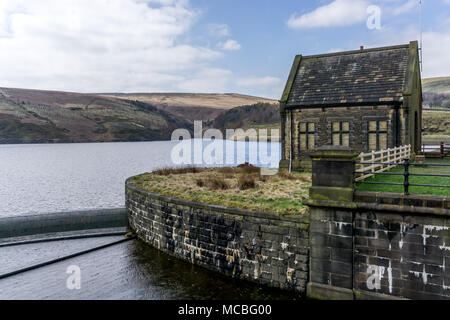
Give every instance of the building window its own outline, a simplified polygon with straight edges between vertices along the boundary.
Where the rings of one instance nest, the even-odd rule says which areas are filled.
[[[383,150],[387,149],[387,121],[369,121],[368,124],[368,144],[369,150]]]
[[[335,121],[337,122],[332,122],[332,145],[337,146],[344,146],[349,147],[350,145],[350,135],[349,122],[345,121]]]
[[[300,150],[311,150],[315,148],[315,123],[309,122],[301,122],[299,126],[299,144]]]

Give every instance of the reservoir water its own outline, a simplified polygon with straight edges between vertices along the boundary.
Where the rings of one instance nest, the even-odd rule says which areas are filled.
[[[178,299],[299,299],[299,294],[268,288],[251,282],[230,278],[166,255],[138,240],[135,240],[9,277],[0,280],[0,299],[135,299],[139,300]],[[124,182],[128,177],[155,169],[174,165],[170,154],[178,142],[144,142],[138,143],[47,144],[37,145],[0,145],[0,217],[90,209],[124,207]],[[6,272],[48,259],[101,244],[109,239],[97,238],[90,240],[73,240],[0,248],[0,254],[3,258],[0,264],[0,271]],[[270,167],[266,162],[254,161],[255,143],[231,142],[237,148],[245,148],[245,154],[236,152],[233,166],[247,161],[254,164]],[[81,290],[68,290],[66,286],[67,275],[66,270],[71,264],[81,267],[83,277]],[[257,147],[272,148],[274,163],[278,164],[280,144],[257,143]],[[203,165],[214,165],[206,155]],[[199,154],[192,150],[192,158]],[[200,142],[204,147],[209,142]]]
[[[163,167],[174,166],[171,155],[173,149],[179,142],[164,141],[162,142],[63,144],[7,145],[0,145],[0,217],[40,213],[72,211],[90,209],[124,207],[124,182],[128,177]],[[277,165],[279,160],[280,144],[276,142],[274,150],[278,152],[270,153],[272,143],[242,142],[234,142],[228,141],[223,145],[232,144],[235,150],[235,155],[232,165],[237,165],[247,161],[253,164],[267,167]],[[211,142],[203,141],[204,149],[194,149],[195,142],[203,142],[196,140],[188,140],[183,143],[192,143],[191,159],[203,155],[203,165],[212,165],[210,153],[205,149]],[[256,148],[268,148],[268,154],[274,157],[273,164],[268,166],[260,157],[254,162]],[[227,156],[225,151],[223,157],[225,162]]]

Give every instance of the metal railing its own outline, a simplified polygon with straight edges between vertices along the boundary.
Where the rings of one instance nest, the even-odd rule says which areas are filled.
[[[423,144],[421,149],[421,153],[427,157],[432,158],[430,157],[442,158],[446,157],[450,152],[450,144],[442,142],[438,145],[436,144],[430,145],[432,144]]]
[[[417,166],[440,167],[450,167],[450,164],[442,164],[420,163],[411,163],[409,157],[406,157],[402,163],[393,163],[387,162],[382,164],[386,165],[399,166],[404,166],[403,172],[393,173],[395,172],[378,172],[377,174],[383,175],[400,176],[404,177],[403,183],[389,182],[380,182],[360,181],[357,182],[362,184],[383,185],[390,185],[403,186],[404,194],[409,196],[409,187],[413,186],[416,187],[444,188],[450,188],[450,185],[444,185],[422,184],[416,184],[410,183],[410,177],[416,176],[429,177],[441,177],[450,178],[450,174],[429,174],[411,173],[409,169],[413,166]],[[366,165],[381,164],[378,162],[374,163],[370,162],[360,162],[356,165]],[[372,173],[370,172],[362,172],[359,170],[354,172],[357,174],[361,174]]]

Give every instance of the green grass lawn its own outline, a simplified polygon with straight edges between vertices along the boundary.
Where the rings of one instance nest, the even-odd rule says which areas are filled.
[[[358,183],[355,189],[362,191],[387,192],[398,193],[403,193],[404,191],[403,186],[389,185],[375,185]],[[409,176],[409,184],[447,185],[450,186],[450,178],[446,177],[433,177]],[[410,194],[425,194],[443,196],[450,196],[450,188],[422,187],[418,187],[410,186],[409,191]],[[421,167],[411,166],[410,171],[411,173],[424,174],[450,174],[450,167],[420,166]],[[368,182],[383,182],[404,183],[404,176],[394,176],[378,174],[376,176],[365,180]],[[450,164],[450,157],[443,159],[426,159],[426,163],[435,164]],[[400,173],[404,172],[404,166],[398,166],[386,172]]]

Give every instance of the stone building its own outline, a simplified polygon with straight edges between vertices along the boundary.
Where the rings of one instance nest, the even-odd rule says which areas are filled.
[[[347,146],[358,152],[385,149],[410,144],[415,152],[420,151],[421,144],[422,112],[422,90],[417,40],[407,45],[377,48],[310,56],[296,56],[280,103],[281,123],[282,158],[279,168],[287,168],[291,166],[293,170],[308,169],[311,165],[310,152],[316,148],[325,145],[336,145]]]

